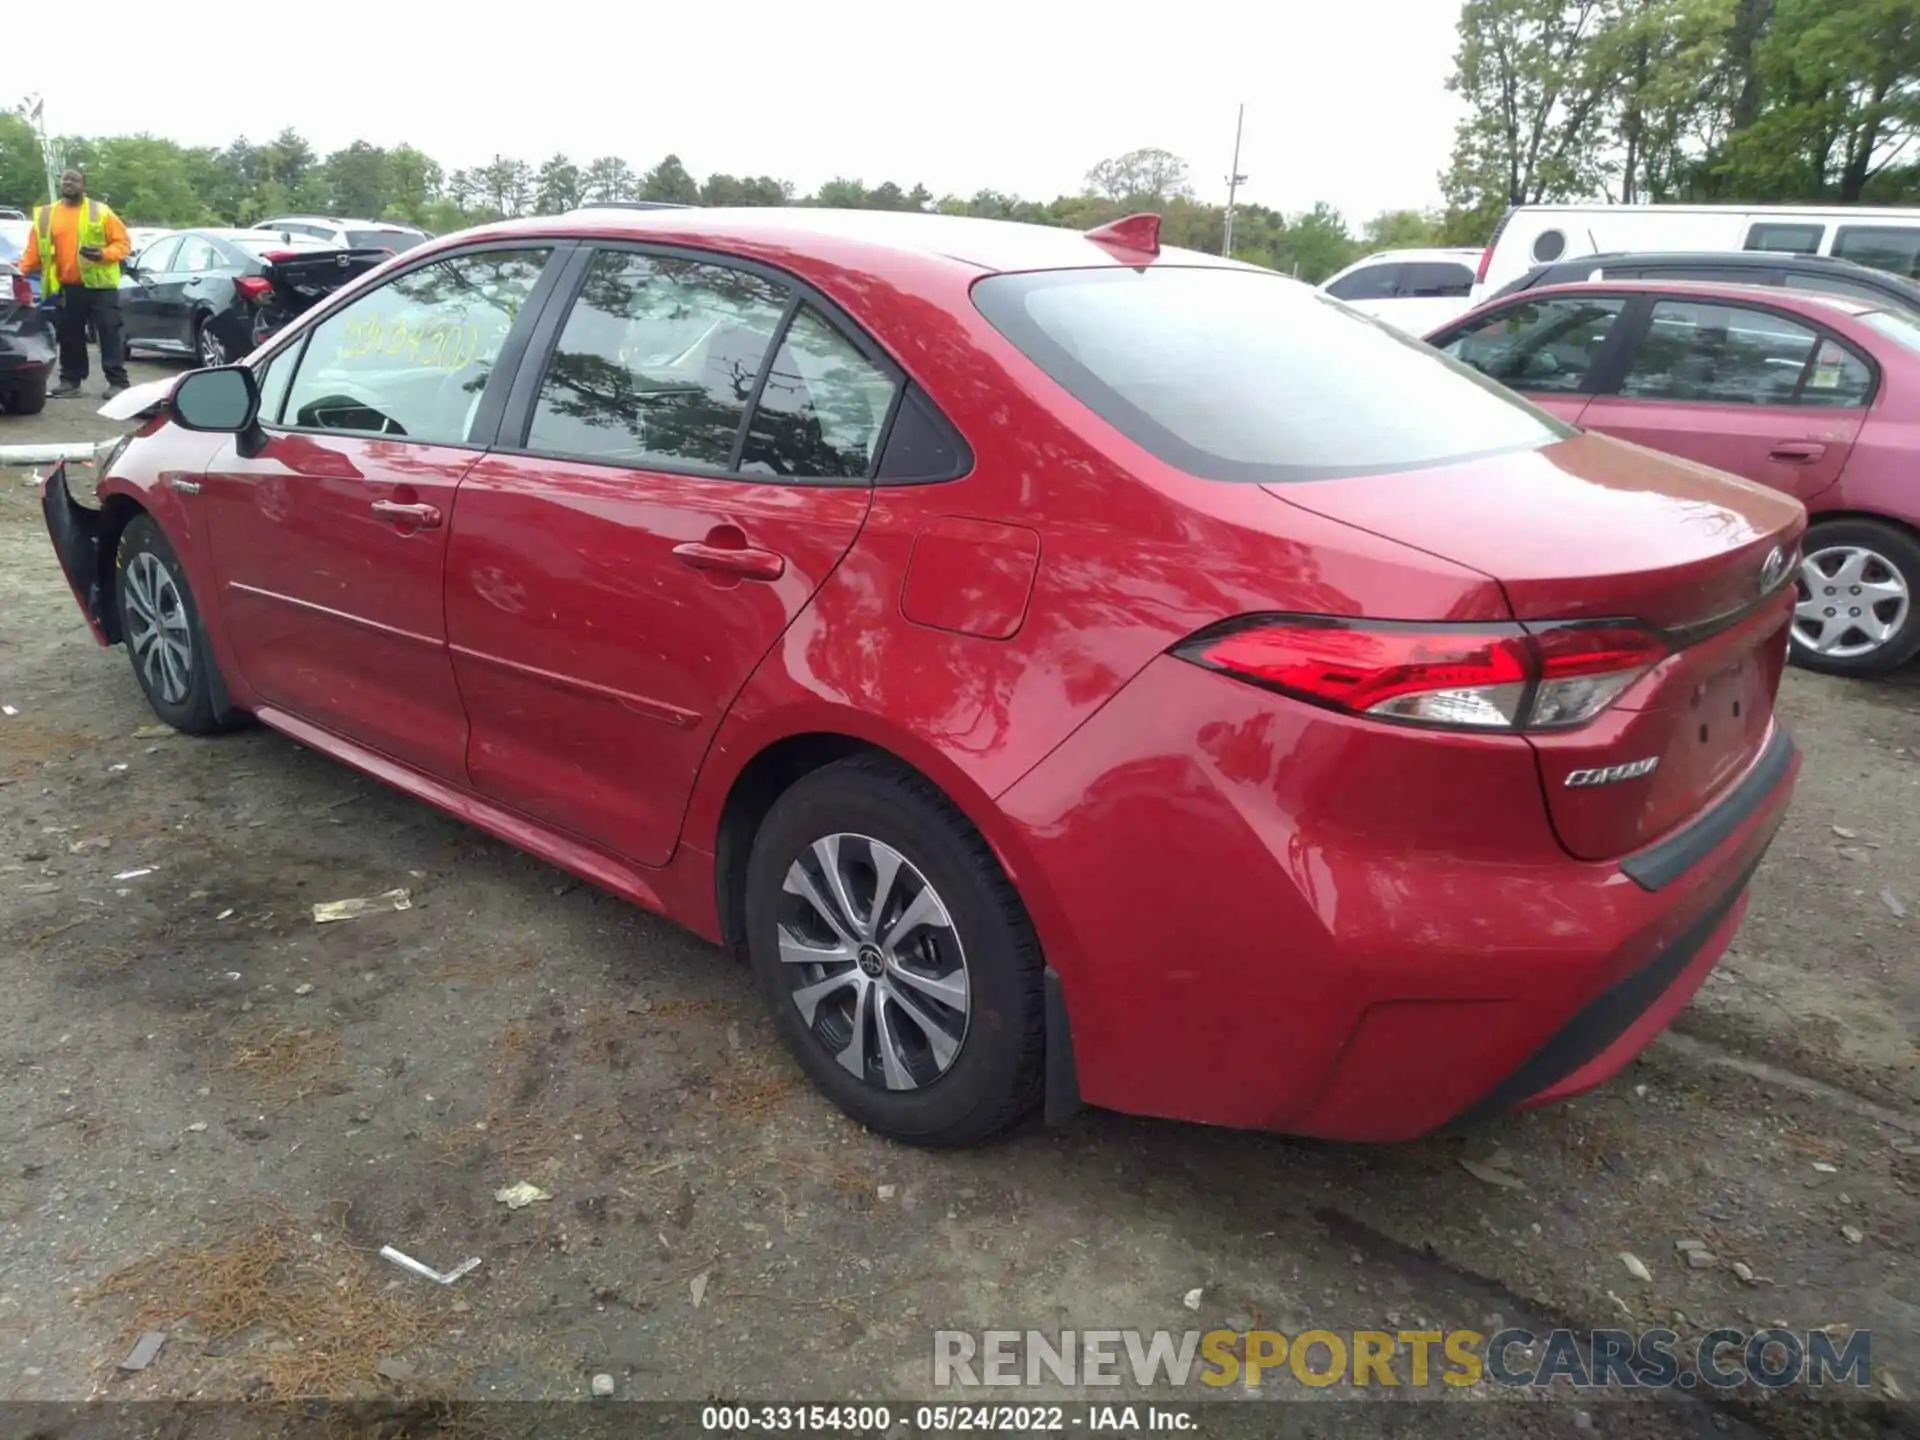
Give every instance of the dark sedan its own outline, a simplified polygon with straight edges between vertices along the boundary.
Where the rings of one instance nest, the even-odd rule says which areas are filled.
[[[254,230],[195,229],[168,234],[131,258],[124,268],[120,296],[127,348],[193,357],[201,366],[219,366],[247,353],[314,300],[389,257],[386,250],[345,250],[316,241]]]
[[[54,332],[45,315],[40,312],[29,284],[6,254],[4,241],[0,239],[0,409],[15,414],[35,414],[44,408],[56,355]]]

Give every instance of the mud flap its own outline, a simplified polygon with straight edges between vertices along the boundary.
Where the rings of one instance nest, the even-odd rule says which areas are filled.
[[[1060,976],[1050,965],[1042,975],[1045,1013],[1044,1112],[1045,1123],[1057,1125],[1068,1121],[1084,1107],[1079,1089],[1069,1021]]]
[[[99,561],[99,533],[103,517],[100,511],[83,506],[73,498],[67,482],[66,463],[61,461],[42,482],[42,509],[52,545],[66,578],[99,645],[110,646]]]

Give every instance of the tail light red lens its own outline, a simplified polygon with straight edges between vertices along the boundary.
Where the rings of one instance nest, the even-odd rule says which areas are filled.
[[[29,306],[34,304],[34,298],[30,284],[24,275],[16,272],[11,276],[11,297],[14,303]]]
[[[1321,617],[1253,617],[1208,630],[1175,650],[1181,658],[1318,705],[1386,720],[1448,728],[1509,731],[1567,728],[1591,721],[1668,652],[1660,637],[1627,623],[1546,627],[1349,622]]]
[[[264,302],[271,294],[272,288],[270,282],[262,276],[243,276],[235,279],[235,288],[244,300],[256,304]]]
[[[1494,254],[1495,246],[1491,241],[1484,249],[1478,263],[1475,276],[1475,284],[1484,284]]]

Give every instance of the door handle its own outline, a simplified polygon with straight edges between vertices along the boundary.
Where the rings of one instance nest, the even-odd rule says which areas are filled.
[[[1824,443],[1787,441],[1776,443],[1769,453],[1769,458],[1776,461],[1802,464],[1815,462],[1823,457],[1826,451]]]
[[[424,529],[438,528],[442,521],[442,515],[437,507],[423,503],[405,503],[382,499],[372,502],[371,509],[376,516],[396,525]]]
[[[779,579],[784,572],[784,558],[775,553],[749,548],[719,547],[694,541],[674,546],[672,554],[691,569],[736,575],[742,578],[769,581]]]

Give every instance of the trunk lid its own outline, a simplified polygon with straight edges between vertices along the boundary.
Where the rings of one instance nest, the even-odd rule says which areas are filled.
[[[310,308],[358,276],[391,258],[392,251],[376,248],[272,252],[265,262],[265,273],[284,319],[290,319]]]
[[[1501,583],[1516,618],[1527,623],[1632,619],[1661,632],[1671,652],[1596,719],[1574,730],[1531,734],[1546,803],[1563,845],[1579,859],[1612,859],[1651,843],[1705,809],[1757,759],[1771,731],[1773,705],[1786,655],[1797,547],[1807,520],[1797,500],[1708,468],[1597,435],[1584,434],[1542,449],[1415,472],[1267,487],[1283,501],[1473,568]]]

